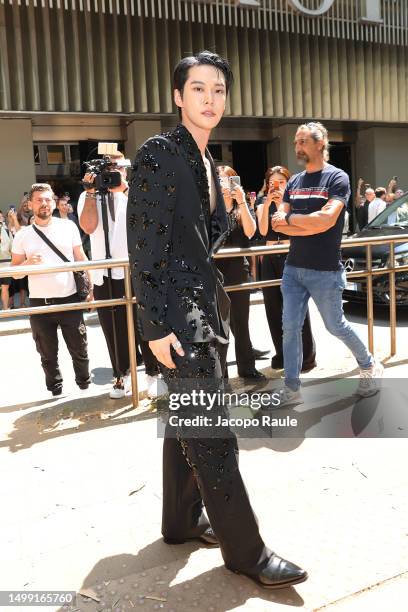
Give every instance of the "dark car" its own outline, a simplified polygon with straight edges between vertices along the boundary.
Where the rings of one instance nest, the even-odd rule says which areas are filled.
[[[385,236],[403,234],[408,234],[408,191],[384,210],[362,230],[354,234],[351,238],[368,238],[376,236]],[[366,247],[352,247],[343,249],[342,253],[344,266],[347,272],[366,269]],[[366,278],[349,280],[343,295],[344,299],[351,301],[366,302],[367,283]],[[373,276],[373,293],[374,303],[381,304],[389,304],[390,299],[389,288],[389,278],[388,273],[380,276]],[[397,305],[408,306],[408,272],[396,273],[396,297]],[[386,267],[388,263],[390,247],[386,245],[372,245],[372,268]],[[395,267],[408,264],[408,242],[395,244]]]

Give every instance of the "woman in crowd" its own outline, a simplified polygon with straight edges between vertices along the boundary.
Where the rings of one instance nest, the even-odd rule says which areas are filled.
[[[33,218],[33,214],[29,207],[27,195],[25,195],[22,199],[16,213],[14,209],[9,210],[7,216],[8,222],[8,226],[13,236],[23,227],[28,226]],[[10,307],[17,307],[16,300],[17,293],[19,296],[19,307],[25,307],[26,296],[28,295],[28,277],[26,276],[18,279],[13,279],[12,284],[12,290],[13,296]]]
[[[255,368],[255,356],[261,356],[261,352],[253,349],[249,333],[249,320],[250,292],[245,290],[228,293],[231,301],[230,327],[235,339],[235,351],[239,377],[255,379],[265,379],[264,375]],[[256,230],[256,220],[254,210],[247,205],[244,191],[240,185],[230,183],[230,177],[238,175],[230,166],[221,166],[217,169],[220,179],[221,187],[227,212],[235,218],[236,225],[223,247],[235,247],[248,248],[250,239]],[[216,259],[216,264],[224,277],[224,285],[231,285],[249,281],[249,263],[245,257]]]
[[[267,190],[257,209],[257,214],[260,233],[265,236],[267,245],[284,244],[289,244],[289,236],[278,234],[272,229],[271,218],[280,206],[287,183],[290,177],[289,171],[284,166],[276,166],[267,170],[265,177],[265,183]],[[283,304],[280,286],[263,288],[264,302],[269,327],[276,354],[272,359],[271,366],[274,370],[284,368],[283,357],[283,347],[282,310]],[[303,361],[302,372],[308,372],[316,366],[315,358],[316,356],[315,345],[311,329],[310,318],[308,309],[302,331],[303,351]],[[281,279],[287,254],[263,255],[261,267],[262,280],[268,280]]]
[[[3,268],[9,265],[8,262],[10,261],[11,257],[12,235],[7,226],[3,213],[0,210],[0,268]],[[10,286],[12,281],[11,277],[0,277],[1,304],[3,309],[9,309],[10,293]]]

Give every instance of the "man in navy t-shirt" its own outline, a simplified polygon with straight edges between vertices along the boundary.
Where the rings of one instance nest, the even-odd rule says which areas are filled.
[[[299,126],[294,141],[298,162],[306,167],[304,171],[291,177],[287,185],[280,210],[272,217],[273,229],[291,236],[290,248],[285,267],[281,287],[283,298],[283,345],[285,376],[285,386],[281,393],[281,405],[301,402],[300,385],[300,374],[302,362],[302,337],[301,333],[309,298],[313,297],[327,329],[346,344],[356,358],[360,368],[360,381],[357,393],[365,398],[378,392],[377,378],[381,377],[383,370],[382,365],[375,360],[359,337],[345,318],[342,303],[342,292],[345,287],[346,277],[341,261],[341,242],[345,210],[350,193],[349,178],[343,171],[328,163],[329,153],[328,131],[321,123],[313,122]]]

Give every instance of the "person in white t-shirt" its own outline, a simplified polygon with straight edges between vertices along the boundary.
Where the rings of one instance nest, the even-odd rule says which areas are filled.
[[[113,399],[119,399],[130,391],[128,336],[127,328],[126,311],[122,305],[113,309],[107,308],[98,308],[98,315],[108,348],[115,381],[109,395]],[[105,235],[102,216],[102,204],[100,196],[93,187],[95,176],[89,172],[84,178],[85,191],[81,195],[78,201],[77,211],[81,229],[90,236],[92,260],[106,259]],[[109,190],[106,199],[110,256],[114,259],[128,259],[126,216],[128,197],[128,184],[126,178],[126,168],[118,167],[114,169],[122,174],[122,182],[120,186]],[[124,278],[124,268],[115,268],[111,269],[112,279],[111,283],[112,295],[110,295],[108,273],[107,269],[99,269],[92,272],[95,299],[121,298],[125,295]],[[137,358],[139,363],[143,358],[147,379],[148,394],[150,398],[157,397],[159,388],[163,389],[164,383],[158,379],[159,370],[157,361],[145,340],[140,340],[139,344],[142,355]],[[119,152],[109,156],[113,162],[124,158],[123,154]],[[116,333],[116,348],[114,336],[114,325]],[[134,308],[134,316],[136,321],[136,308]]]
[[[387,193],[385,188],[381,187],[377,187],[375,191],[375,199],[371,201],[368,207],[368,224],[381,213],[386,207],[386,195]]]
[[[46,264],[50,266],[63,263],[61,259],[41,237],[37,231],[46,236],[65,257],[71,261],[87,261],[77,226],[70,220],[59,219],[52,216],[55,205],[54,195],[50,185],[43,183],[33,185],[28,195],[28,201],[34,217],[34,223],[21,229],[15,236],[12,248],[12,266]],[[62,393],[62,377],[58,363],[58,328],[59,326],[73,361],[76,382],[80,389],[87,389],[90,383],[89,364],[87,345],[87,335],[82,310],[36,315],[29,317],[32,333],[45,375],[47,388],[55,397]],[[40,306],[48,304],[65,304],[79,301],[73,273],[69,272],[29,275],[30,306]]]

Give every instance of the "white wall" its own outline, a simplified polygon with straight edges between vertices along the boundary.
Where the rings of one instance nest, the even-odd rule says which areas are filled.
[[[365,182],[370,183],[374,188],[380,186],[387,187],[389,181],[394,175],[398,176],[398,186],[405,190],[408,190],[408,128],[398,127],[374,127],[376,128],[360,129],[358,135],[356,146],[356,167],[358,176],[364,178]]]
[[[0,170],[0,208],[4,213],[10,205],[18,206],[24,192],[29,190],[31,186],[35,181],[35,169],[33,155],[32,128],[30,119],[0,119],[0,140],[2,148]]]

